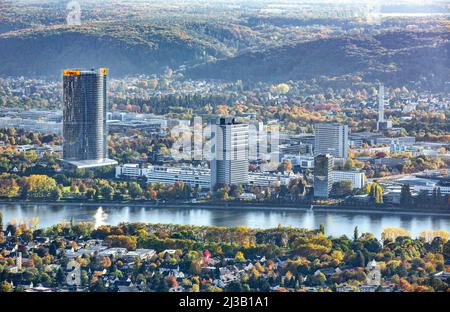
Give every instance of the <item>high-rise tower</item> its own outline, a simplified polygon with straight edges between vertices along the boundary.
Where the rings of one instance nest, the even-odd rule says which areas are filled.
[[[382,84],[380,84],[378,94],[378,122],[384,122],[384,107],[385,103],[384,94],[384,85]]]
[[[63,148],[63,159],[66,164],[79,168],[86,168],[117,164],[117,162],[107,158],[107,135],[108,133],[106,117],[109,108],[108,95],[107,68],[101,68],[98,70],[64,70],[63,75],[63,135],[64,139]]]
[[[332,188],[333,182],[333,167],[334,165],[333,156],[328,154],[324,155],[325,154],[320,154],[315,157],[314,162],[314,197],[323,198],[328,198],[330,194]]]
[[[384,112],[385,102],[384,85],[380,83],[378,93],[378,114],[377,129],[378,131],[385,130],[392,128],[392,122],[388,120],[389,121],[385,121],[385,117]]]
[[[348,158],[348,151],[349,147],[348,136],[348,126],[346,125],[335,123],[320,123],[315,125],[316,134],[315,132],[314,155],[329,154],[336,158],[343,159]]]
[[[211,188],[213,189],[218,186],[226,184],[229,185],[248,184],[248,173],[249,157],[248,150],[249,128],[248,124],[240,123],[233,117],[219,117],[212,126],[213,154],[211,162]]]

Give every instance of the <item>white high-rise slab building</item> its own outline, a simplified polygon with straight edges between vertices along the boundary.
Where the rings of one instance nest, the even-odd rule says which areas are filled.
[[[349,143],[348,138],[348,126],[346,125],[335,123],[320,123],[315,125],[316,132],[315,136],[315,140],[314,155],[329,154],[335,158],[344,159],[348,158]]]
[[[226,184],[229,185],[248,184],[248,173],[249,157],[248,152],[249,128],[248,124],[240,123],[233,117],[220,117],[211,125],[212,127],[213,156],[211,162],[211,188],[213,189],[218,186]]]
[[[384,110],[385,104],[385,100],[384,85],[380,83],[378,93],[378,114],[377,129],[378,131],[382,130],[386,130],[392,128],[392,122],[389,120],[386,121],[385,118]]]
[[[384,85],[382,84],[380,84],[378,94],[378,122],[384,122],[384,107],[385,103],[384,94]]]

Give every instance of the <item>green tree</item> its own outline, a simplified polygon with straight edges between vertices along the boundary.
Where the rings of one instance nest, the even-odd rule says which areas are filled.
[[[96,195],[96,190],[93,188],[88,188],[85,194],[86,198],[89,199],[94,199]]]
[[[319,226],[319,231],[320,233],[325,234],[325,227],[323,223],[322,222]]]
[[[364,254],[360,251],[358,251],[358,253],[356,257],[356,261],[355,266],[360,267],[365,267],[366,263],[365,262],[365,258]]]
[[[321,272],[318,272],[318,273],[311,276],[308,280],[309,285],[314,286],[321,286],[325,284],[327,280],[325,275]]]
[[[61,199],[62,195],[62,193],[61,188],[57,187],[53,189],[52,190],[50,193],[50,198],[57,201],[57,200]]]
[[[354,166],[354,163],[352,159],[348,159],[345,163],[344,166],[344,170],[352,170]]]
[[[130,196],[134,199],[138,198],[141,194],[142,193],[142,189],[140,185],[136,182],[132,182],[129,184],[128,191]]]
[[[57,271],[55,278],[55,282],[59,285],[61,285],[65,283],[66,281],[66,276],[62,268],[59,268]]]
[[[233,281],[226,286],[225,291],[230,292],[242,292],[244,291],[242,286],[241,282],[237,281]]]
[[[445,258],[449,260],[450,258],[450,240],[449,240],[444,244],[443,249],[443,253],[445,257]]]
[[[225,200],[223,201],[229,200],[229,187],[227,186],[222,188],[221,188],[217,190],[216,195],[220,200]]]
[[[357,241],[359,238],[359,231],[358,226],[355,226],[354,231],[354,238],[353,236],[354,241]]]
[[[90,285],[89,290],[92,292],[106,292],[107,290],[104,284],[103,280],[99,279],[98,279]]]
[[[114,189],[109,185],[104,185],[100,188],[99,192],[102,197],[106,200],[110,200],[112,195],[114,191]]]
[[[353,187],[351,181],[341,181],[333,183],[331,192],[334,196],[339,197],[340,197],[348,195],[352,193]]]
[[[400,197],[400,202],[401,206],[406,207],[408,207],[412,205],[412,197],[410,187],[408,184],[403,184],[405,185],[402,185]]]
[[[244,191],[244,189],[242,185],[232,185],[230,189],[230,193],[232,197],[238,198]]]
[[[82,270],[81,273],[81,284],[83,285],[87,285],[89,282],[89,278],[88,274],[86,270]]]

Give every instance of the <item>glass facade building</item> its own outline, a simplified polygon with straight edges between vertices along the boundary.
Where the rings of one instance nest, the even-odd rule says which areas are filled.
[[[321,198],[328,198],[332,188],[333,182],[333,169],[334,163],[333,156],[328,154],[324,154],[320,155],[317,155],[314,160],[314,197]]]
[[[78,167],[88,166],[103,165],[109,164],[107,157],[107,137],[108,133],[107,120],[106,116],[109,109],[107,72],[107,68],[101,68],[97,70],[64,70],[63,75],[63,135],[64,139],[63,148],[63,160]]]

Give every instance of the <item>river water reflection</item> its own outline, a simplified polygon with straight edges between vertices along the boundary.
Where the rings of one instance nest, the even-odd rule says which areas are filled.
[[[450,216],[439,216],[379,214],[336,212],[298,211],[268,211],[246,210],[211,210],[194,208],[190,209],[182,208],[152,208],[140,206],[110,206],[105,205],[91,206],[52,205],[41,204],[37,205],[25,204],[0,204],[0,210],[3,214],[5,224],[13,220],[20,222],[30,222],[33,217],[39,217],[39,227],[48,227],[62,221],[69,221],[72,217],[76,221],[87,221],[94,222],[96,226],[107,224],[117,225],[121,222],[165,223],[199,225],[226,226],[236,226],[240,225],[257,228],[268,228],[280,225],[307,228],[311,229],[316,228],[323,222],[327,234],[335,236],[344,235],[352,236],[354,227],[358,226],[360,232],[371,232],[379,238],[383,229],[390,227],[401,227],[410,231],[415,237],[423,230],[436,230],[440,229],[450,231]]]

